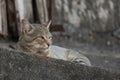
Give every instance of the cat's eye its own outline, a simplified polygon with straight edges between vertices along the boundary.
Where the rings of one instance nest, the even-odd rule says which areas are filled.
[[[42,35],[41,38],[42,39],[44,40],[45,39]]]

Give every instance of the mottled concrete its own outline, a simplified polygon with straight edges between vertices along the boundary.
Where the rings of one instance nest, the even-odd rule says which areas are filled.
[[[119,20],[119,12],[120,4],[119,6],[120,0],[70,0],[72,1],[66,0],[55,0],[54,5],[55,3],[53,13],[54,17],[53,15],[53,21],[56,23],[63,23],[65,28],[66,28],[67,31],[72,30],[74,33],[75,30],[76,32],[76,27],[78,30],[78,28],[82,29],[81,28],[89,29],[93,31],[97,31],[101,32],[106,31],[110,31],[114,29],[119,27],[120,24],[118,20]],[[74,26],[74,31],[71,29],[73,29],[72,26],[73,28]]]
[[[116,30],[120,28],[120,15],[119,17],[120,11],[120,0],[70,0],[72,1],[66,0],[56,0],[54,1],[53,10],[53,17],[52,19],[53,23],[58,24],[63,24],[65,29],[66,33],[70,35],[71,34],[73,34],[80,39],[83,39],[88,40],[90,36],[97,32],[101,33],[105,32],[107,33],[108,31],[111,35],[112,34],[116,33]],[[119,38],[120,34],[118,34],[114,36]],[[103,35],[106,36],[108,35]]]
[[[0,48],[0,80],[120,80],[120,73],[114,72],[115,71],[110,71],[102,69],[95,67],[89,67],[76,64],[75,64],[68,62],[60,60],[57,60],[41,56],[36,55],[31,53],[25,53],[9,50]]]

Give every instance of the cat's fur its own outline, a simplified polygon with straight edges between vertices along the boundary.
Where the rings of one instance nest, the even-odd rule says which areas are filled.
[[[82,64],[91,66],[89,65],[91,65],[90,62],[87,57],[84,56],[80,54],[80,53],[73,50],[60,47],[52,45],[51,46],[52,40],[51,41],[52,37],[52,36],[49,30],[49,27],[51,22],[50,22],[46,24],[31,24],[26,20],[22,20],[22,32],[17,45],[17,49],[21,51],[27,52],[38,53],[45,56],[53,58],[67,60],[72,62],[76,62]]]
[[[48,24],[41,24],[43,25],[35,24],[31,24],[26,20],[22,20],[22,32],[17,45],[17,49],[21,51],[29,52],[38,53],[45,55],[47,55],[49,52],[49,46],[50,46],[52,42],[51,40],[52,36],[50,32],[49,31],[49,27],[50,23]]]

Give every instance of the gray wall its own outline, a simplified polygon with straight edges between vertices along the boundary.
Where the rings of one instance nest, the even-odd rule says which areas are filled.
[[[58,24],[62,23],[64,25],[66,32],[72,34],[72,33],[81,32],[85,33],[94,32],[106,32],[113,31],[118,29],[120,24],[119,22],[120,16],[119,17],[120,11],[120,0],[54,0],[54,6],[53,15],[54,15],[53,19],[54,23],[58,23]],[[80,36],[79,34],[78,36]]]

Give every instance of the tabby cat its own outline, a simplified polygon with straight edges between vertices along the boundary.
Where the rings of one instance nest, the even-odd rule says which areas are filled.
[[[51,45],[52,43],[52,36],[49,30],[49,27],[51,23],[51,20],[49,23],[43,24],[39,25],[41,24],[32,24],[30,23],[26,20],[22,20],[22,31],[21,35],[17,44],[17,50],[23,51],[26,52],[38,53],[45,56],[53,58],[65,60],[78,63],[81,64],[87,65],[89,66],[91,65],[89,59],[78,52],[73,50],[64,48],[57,46]]]

